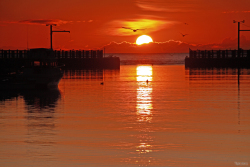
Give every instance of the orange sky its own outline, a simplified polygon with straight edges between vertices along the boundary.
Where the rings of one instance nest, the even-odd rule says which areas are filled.
[[[54,23],[59,24],[52,30],[68,30],[72,33],[53,33],[53,49],[99,49],[105,46],[106,52],[129,52],[133,53],[140,52],[160,53],[177,52],[188,52],[188,48],[197,49],[233,49],[237,48],[237,24],[233,23],[233,20],[239,21],[246,20],[241,25],[241,29],[250,29],[250,0],[142,0],[93,0],[89,1],[77,0],[0,0],[0,48],[5,49],[22,49],[42,47],[50,48],[49,33],[49,28],[45,24]],[[154,43],[138,46],[134,44],[138,36],[144,34],[151,36]],[[250,32],[241,32],[241,47],[244,49],[250,49]],[[135,32],[128,29],[124,29],[121,27],[130,27],[136,29],[146,29]],[[189,35],[182,37],[181,33]]]

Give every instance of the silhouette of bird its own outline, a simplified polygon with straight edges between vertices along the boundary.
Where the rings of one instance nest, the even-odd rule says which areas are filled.
[[[104,85],[104,82],[99,83],[102,85]]]
[[[188,23],[184,23],[186,25],[190,25]]]
[[[121,28],[133,30],[133,32],[135,32],[139,30],[146,30],[144,29],[134,29],[126,27],[123,27]]]
[[[184,37],[189,34],[185,34],[179,33]]]

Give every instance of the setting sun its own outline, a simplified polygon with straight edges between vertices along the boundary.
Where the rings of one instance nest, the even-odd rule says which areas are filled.
[[[138,37],[136,41],[136,44],[139,45],[147,43],[153,42],[152,38],[150,36],[146,35],[142,35]]]

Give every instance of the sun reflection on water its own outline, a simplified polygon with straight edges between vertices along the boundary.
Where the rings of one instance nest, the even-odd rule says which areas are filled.
[[[152,74],[153,74],[152,70],[152,66],[137,66],[137,70],[136,68],[137,74],[137,81],[152,81]]]
[[[137,69],[137,79],[138,83],[137,94],[137,105],[136,110],[137,108],[138,121],[149,122],[150,122],[152,118],[151,116],[151,112],[153,108],[152,103],[152,99],[151,95],[152,91],[152,86],[150,82],[148,81],[152,81],[152,66],[138,66]]]
[[[151,81],[153,81],[153,77],[152,66],[138,66],[136,70],[137,77],[137,82],[138,86],[137,91],[137,103],[136,108],[137,122],[139,123],[140,127],[139,132],[141,133],[137,137],[139,141],[138,145],[136,146],[136,150],[135,150],[139,157],[136,158],[136,163],[139,163],[144,166],[144,165],[148,165],[152,163],[152,159],[148,154],[152,152],[153,152],[153,138],[149,134],[151,127],[150,129],[150,124],[152,120],[152,111],[153,107],[152,102],[152,88]]]

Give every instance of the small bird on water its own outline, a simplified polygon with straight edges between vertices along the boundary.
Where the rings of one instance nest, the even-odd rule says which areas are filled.
[[[104,85],[104,82],[99,83],[102,85]]]
[[[125,29],[130,29],[134,31],[132,32],[135,32],[139,30],[146,30],[144,29],[134,29],[126,27],[121,27]]]

